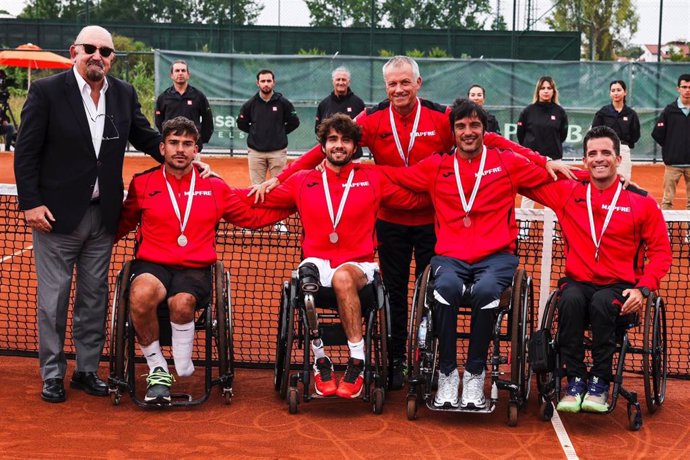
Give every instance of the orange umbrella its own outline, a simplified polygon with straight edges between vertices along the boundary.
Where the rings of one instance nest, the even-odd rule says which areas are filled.
[[[30,43],[18,46],[15,50],[0,51],[0,65],[16,67],[28,68],[28,83],[31,84],[31,73],[32,69],[58,68],[71,68],[72,62],[70,59],[48,51],[43,51],[39,46]]]

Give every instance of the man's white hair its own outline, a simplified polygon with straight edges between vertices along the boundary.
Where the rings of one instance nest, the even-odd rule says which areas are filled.
[[[388,69],[397,68],[407,65],[411,66],[413,74],[413,79],[417,80],[420,76],[419,66],[415,60],[407,56],[398,55],[393,57],[384,65],[382,69],[384,81],[385,81]]]
[[[351,75],[349,70],[345,67],[343,66],[339,66],[341,67],[338,67],[332,71],[332,79],[335,78],[336,74],[340,73],[344,73],[347,74],[347,78],[350,79],[351,79]]]

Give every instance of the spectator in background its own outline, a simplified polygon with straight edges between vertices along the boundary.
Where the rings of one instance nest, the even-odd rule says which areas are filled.
[[[683,74],[678,78],[677,87],[679,97],[664,108],[652,132],[652,137],[662,148],[662,155],[665,166],[664,185],[663,197],[661,205],[662,209],[672,209],[676,188],[681,176],[684,177],[686,187],[687,207],[690,211],[690,74]]]
[[[520,144],[550,159],[559,160],[563,158],[563,148],[562,143],[566,140],[568,125],[568,119],[565,111],[559,104],[558,92],[555,81],[549,76],[541,76],[536,85],[532,103],[525,108],[520,115],[517,125],[517,137]],[[534,201],[523,196],[521,208],[534,208]]]
[[[596,113],[592,123],[592,127],[601,126],[607,126],[613,129],[618,136],[621,142],[620,149],[621,163],[618,169],[618,173],[630,181],[632,171],[631,150],[640,137],[640,125],[638,116],[636,112],[626,104],[627,88],[625,82],[621,80],[615,80],[610,83],[610,92],[611,104],[605,105]]]
[[[180,116],[184,116],[194,122],[200,134],[197,144],[199,152],[203,149],[203,144],[208,143],[214,130],[212,112],[206,96],[199,90],[189,84],[190,74],[187,63],[183,60],[177,60],[171,66],[170,77],[174,84],[158,96],[156,104],[155,115],[155,124],[160,133],[164,121]]]
[[[241,107],[237,123],[239,129],[249,134],[247,139],[249,171],[252,184],[261,184],[266,178],[266,174],[269,170],[272,177],[276,177],[285,167],[287,160],[287,150],[288,140],[287,135],[293,131],[299,126],[300,122],[292,103],[280,93],[274,91],[275,80],[274,73],[268,69],[262,69],[257,74],[257,84],[259,91]]]
[[[4,108],[0,106],[0,135],[3,135],[5,140],[5,151],[9,152],[13,143],[14,138],[15,134],[15,127],[11,122],[8,115],[5,111]]]
[[[485,101],[485,90],[480,84],[474,84],[469,87],[466,98],[483,108]],[[495,116],[487,112],[487,121],[486,132],[494,132],[501,135],[500,126]],[[455,105],[459,103],[459,99],[455,101]]]
[[[315,131],[318,135],[318,127],[321,122],[332,115],[338,113],[343,113],[353,118],[363,111],[365,107],[363,100],[354,93],[350,88],[351,76],[348,69],[341,66],[332,71],[333,92],[319,103],[316,114],[315,121]]]

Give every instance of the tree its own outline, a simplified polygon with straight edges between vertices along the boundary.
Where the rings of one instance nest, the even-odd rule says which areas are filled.
[[[372,20],[372,14],[374,17],[374,24],[379,24],[381,17],[379,0],[342,0],[338,1],[330,0],[304,0],[310,11],[310,25],[314,27],[370,27]]]
[[[395,28],[413,27],[418,28],[457,28],[475,30],[483,29],[486,19],[492,10],[489,0],[383,0],[382,9],[387,12],[385,19]]]
[[[230,22],[231,16],[234,24],[254,24],[264,6],[252,0],[88,0],[89,4],[91,21],[106,21],[140,23],[211,23],[220,24]],[[85,0],[29,0],[19,17],[35,19],[66,19],[78,21],[85,19]]]
[[[545,20],[554,31],[578,31],[584,34],[584,53],[586,57],[592,56],[592,46],[594,47],[594,60],[612,60],[614,56],[614,42],[627,43],[632,35],[637,31],[639,18],[632,0],[577,0],[573,1],[559,0],[554,6],[553,14]]]
[[[310,25],[320,27],[338,27],[342,26],[361,27],[369,27],[373,16],[375,26],[381,27],[406,28],[447,28],[482,29],[486,19],[491,12],[490,0],[328,0],[305,0],[310,12]]]

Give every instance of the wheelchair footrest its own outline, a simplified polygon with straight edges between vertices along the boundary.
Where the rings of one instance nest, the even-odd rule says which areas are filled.
[[[486,414],[494,412],[496,407],[496,403],[490,400],[487,400],[487,406],[482,409],[476,409],[462,408],[460,407],[456,408],[444,406],[445,407],[436,407],[433,402],[433,398],[429,398],[426,402],[427,408],[434,411],[449,412],[476,413],[482,413]]]

